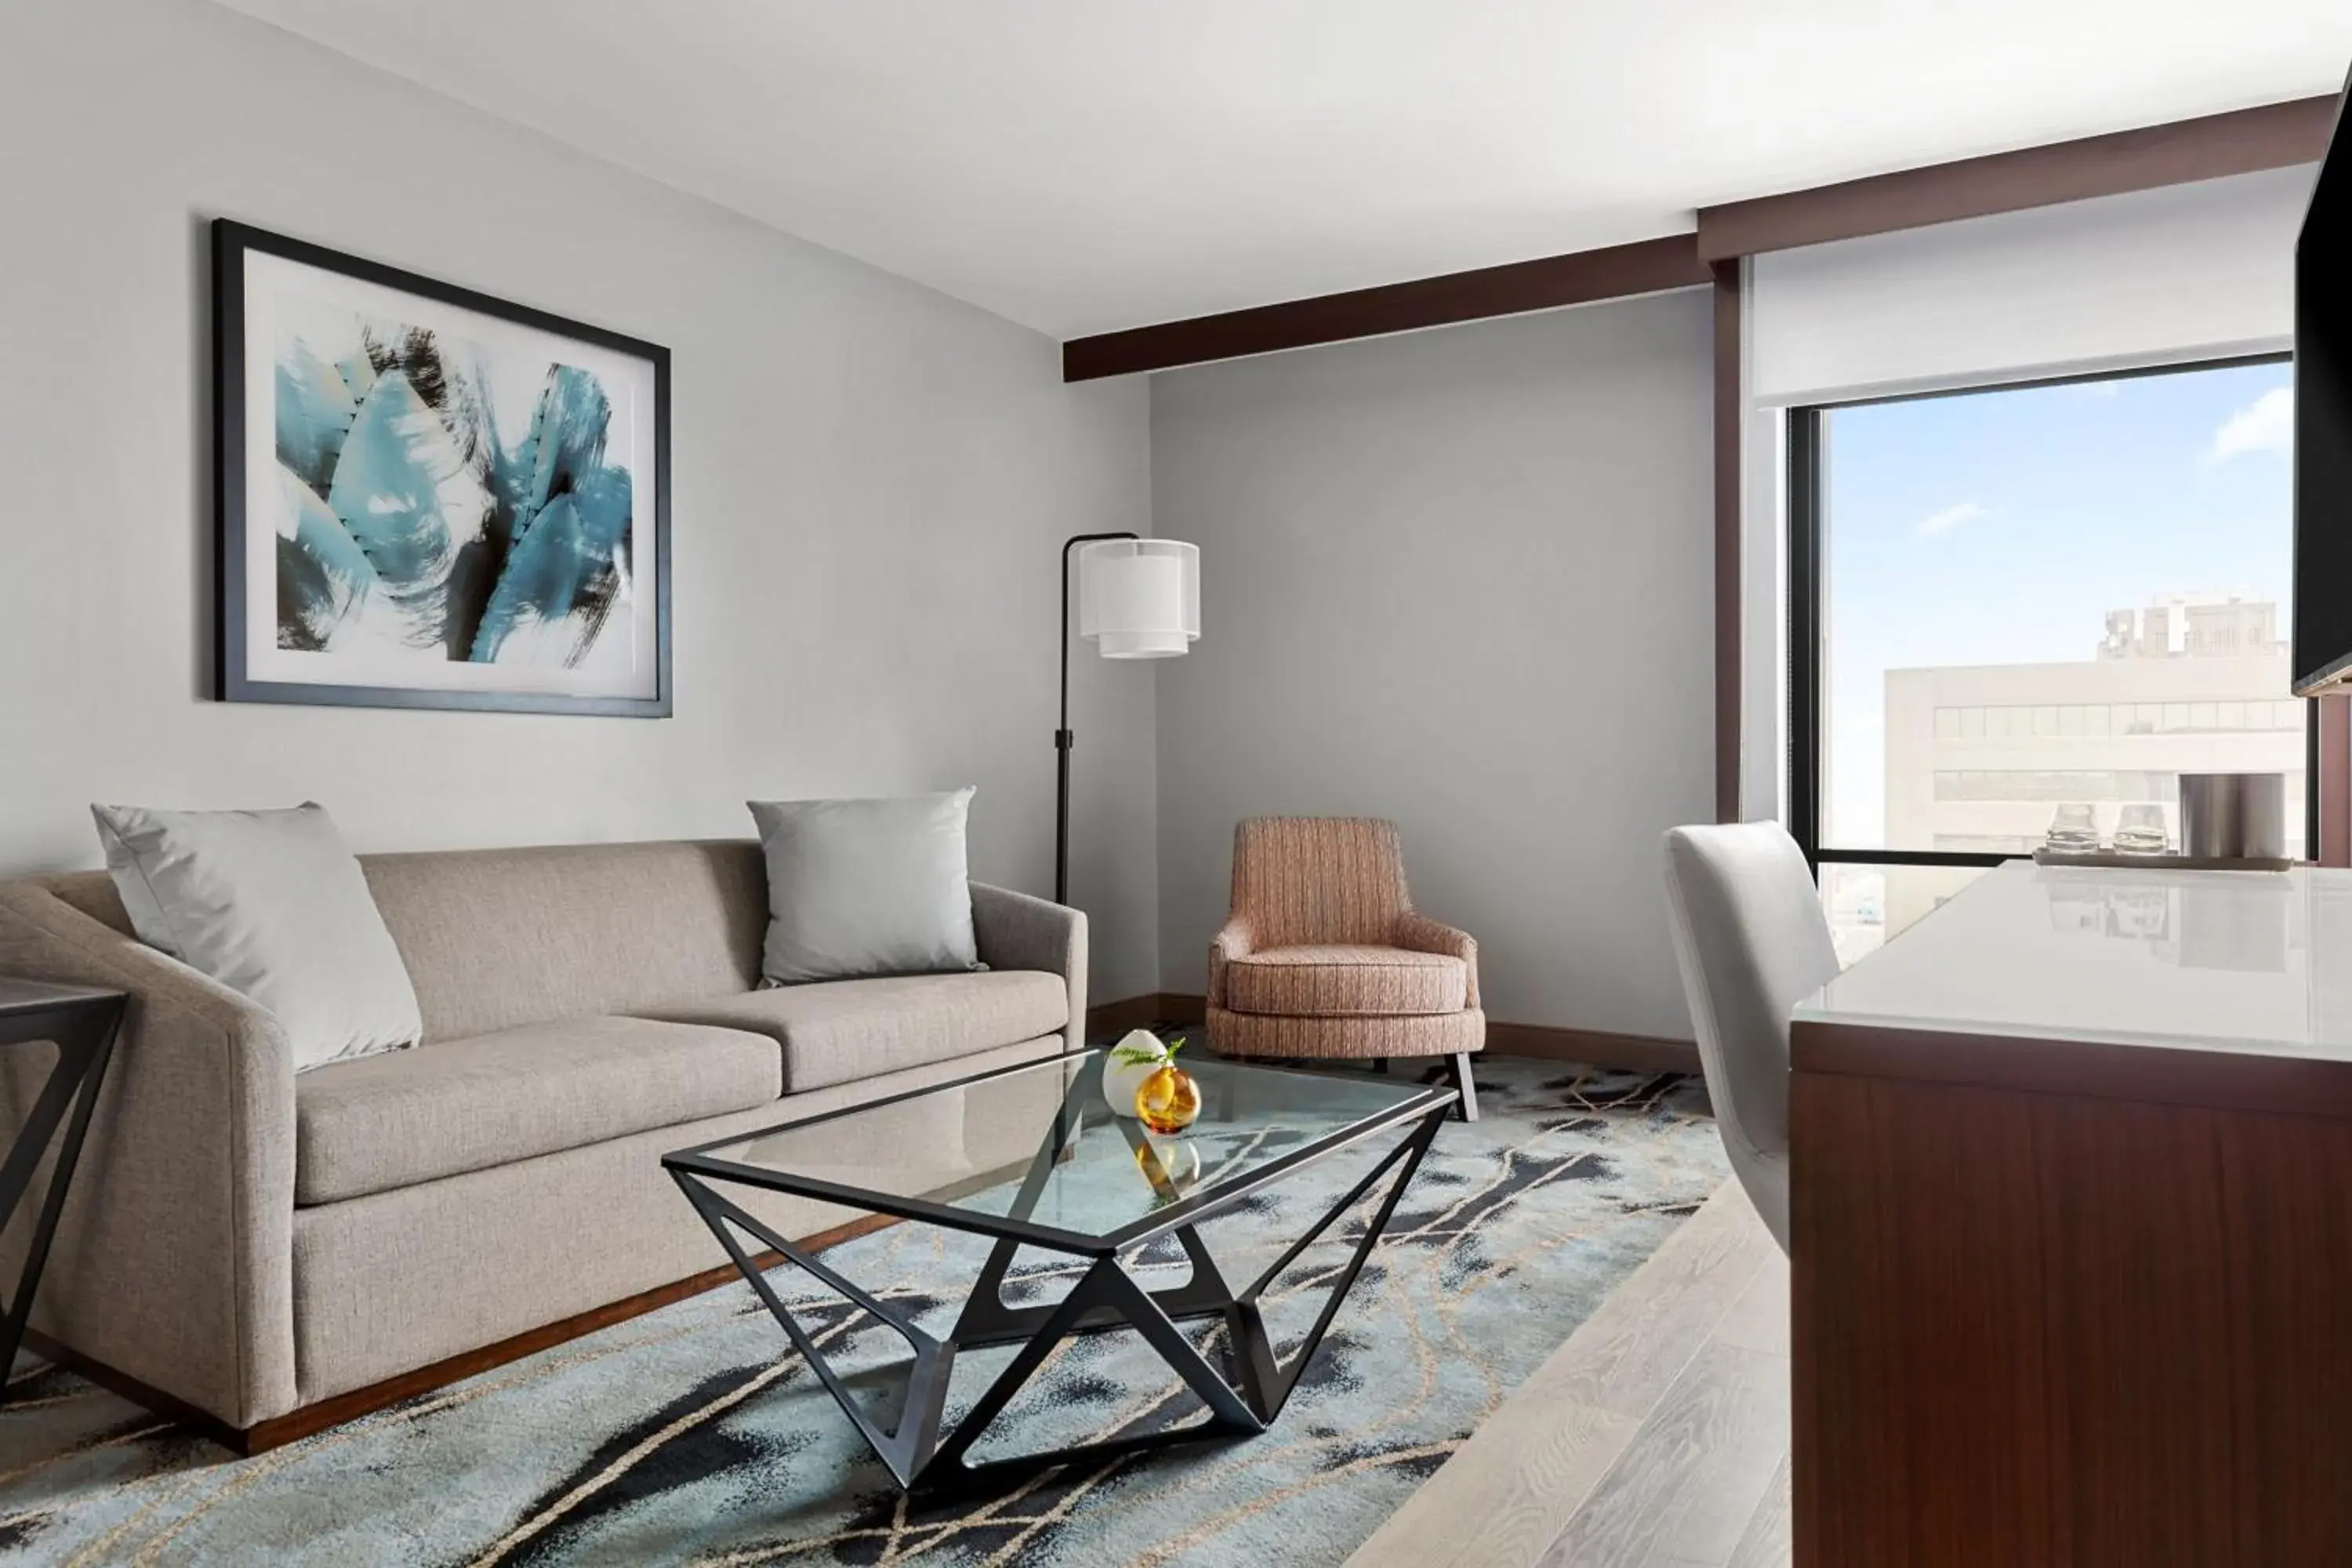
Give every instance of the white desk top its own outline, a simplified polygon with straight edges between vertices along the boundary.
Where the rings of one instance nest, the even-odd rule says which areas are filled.
[[[2281,874],[2049,868],[2016,861],[1997,868],[1798,1006],[1796,1021],[2221,1051],[2312,1060],[2352,1061],[2352,872],[2300,868]]]

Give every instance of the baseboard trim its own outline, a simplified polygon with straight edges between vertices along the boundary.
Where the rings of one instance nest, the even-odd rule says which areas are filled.
[[[1206,1016],[1203,997],[1176,994],[1145,994],[1088,1008],[1087,1019],[1087,1035],[1089,1041],[1122,1035],[1134,1028],[1147,1027],[1159,1023],[1198,1023]]]
[[[1702,1067],[1696,1044],[1688,1041],[1559,1026],[1488,1022],[1486,1049],[1495,1053],[1649,1072],[1700,1073]]]
[[[1507,1023],[1488,1020],[1486,1048],[1495,1053],[1650,1072],[1697,1073],[1702,1069],[1696,1045],[1688,1041],[1564,1026]],[[1196,1025],[1205,1019],[1205,999],[1202,994],[1158,993],[1133,997],[1088,1009],[1088,1038],[1093,1039],[1158,1023]]]
[[[729,1263],[704,1271],[310,1405],[241,1429],[28,1328],[26,1348],[154,1413],[190,1426],[244,1457],[256,1456],[579,1337],[742,1279],[741,1272]],[[899,1223],[895,1216],[877,1215],[803,1238],[796,1245],[811,1252],[835,1246]],[[784,1262],[782,1254],[765,1250],[752,1258],[763,1271]]]

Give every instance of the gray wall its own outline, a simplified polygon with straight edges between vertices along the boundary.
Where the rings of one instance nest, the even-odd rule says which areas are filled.
[[[1159,690],[1162,984],[1178,992],[1202,988],[1205,943],[1227,909],[1231,834],[1239,816],[1266,813],[1380,815],[1401,822],[1416,903],[1478,937],[1489,1016],[1500,1020],[1688,1038],[1659,891],[1660,834],[1712,815],[1711,317],[1703,290],[1167,373],[1153,379],[1151,422],[1154,531],[1202,546],[1204,636],[1190,656],[1161,667]]]
[[[90,799],[210,807],[322,800],[362,849],[747,833],[746,796],[879,792],[975,783],[974,874],[1051,890],[1056,546],[1067,532],[1148,525],[1147,391],[1134,381],[1065,388],[1054,342],[998,318],[740,218],[199,0],[12,0],[0,10],[0,873],[94,863]],[[225,215],[667,344],[674,353],[677,717],[667,721],[221,705],[203,700],[211,658],[205,220]],[[1076,898],[1095,914],[1096,994],[1114,998],[1156,985],[1153,680],[1148,669],[1080,662]]]

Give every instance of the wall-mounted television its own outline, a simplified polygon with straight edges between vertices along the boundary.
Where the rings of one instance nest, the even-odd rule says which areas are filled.
[[[2352,694],[2352,130],[2341,98],[2336,125],[2300,234],[2296,259],[2294,506],[2295,539],[2293,658],[2296,696]]]

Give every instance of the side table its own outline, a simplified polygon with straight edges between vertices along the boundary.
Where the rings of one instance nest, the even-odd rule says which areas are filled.
[[[47,1040],[58,1046],[58,1058],[0,1166],[0,1230],[11,1223],[61,1121],[71,1112],[16,1290],[0,1322],[0,1378],[12,1366],[25,1332],[45,1262],[76,1166],[127,1002],[125,993],[0,977],[0,1047]]]

